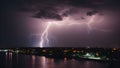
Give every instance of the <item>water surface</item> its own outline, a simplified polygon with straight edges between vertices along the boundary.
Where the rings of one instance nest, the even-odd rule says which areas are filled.
[[[62,59],[48,58],[43,56],[27,55],[19,54],[15,53],[1,52],[0,53],[0,68],[120,68],[118,63],[110,63],[112,64],[108,63],[103,63],[95,61],[91,61],[79,60],[64,58]]]

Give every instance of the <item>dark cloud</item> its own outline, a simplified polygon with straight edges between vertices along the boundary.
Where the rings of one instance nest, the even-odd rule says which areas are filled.
[[[99,12],[97,10],[93,10],[88,12],[87,11],[87,16],[91,16],[96,14],[97,13]]]
[[[38,18],[51,19],[62,20],[62,18],[58,13],[56,9],[50,7],[46,7],[46,8],[41,9],[37,12],[39,13],[37,13],[32,17]]]
[[[62,16],[67,16],[73,14],[74,14],[79,11],[76,9],[74,8],[76,7],[73,8],[74,7],[68,9],[67,7],[68,10],[64,11],[62,14]]]

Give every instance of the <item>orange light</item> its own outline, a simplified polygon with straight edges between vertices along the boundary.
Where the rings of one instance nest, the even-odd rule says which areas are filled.
[[[46,50],[42,50],[42,52],[46,52]]]
[[[67,58],[65,56],[64,61],[65,62],[67,62]]]
[[[77,50],[73,50],[74,54],[76,51]]]
[[[64,52],[68,52],[68,50],[64,50]]]
[[[118,49],[117,48],[113,48],[114,51]]]

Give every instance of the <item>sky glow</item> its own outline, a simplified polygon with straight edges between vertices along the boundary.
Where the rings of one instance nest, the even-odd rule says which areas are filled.
[[[41,36],[40,47],[42,48],[43,47],[50,46],[49,41],[50,43],[49,37],[48,39],[49,33],[49,31],[50,27],[54,26],[58,26],[62,27],[66,26],[67,28],[67,26],[78,25],[82,25],[82,23],[86,24],[88,27],[87,26],[88,30],[88,34],[92,28],[91,25],[92,23],[93,25],[93,21],[95,24],[94,20],[96,16],[97,15],[94,15],[88,19],[88,20],[84,22],[82,20],[78,22],[80,23],[76,23],[76,21],[74,20],[70,20],[69,17],[64,18],[64,20],[62,21],[55,21],[47,22],[47,25],[43,32]]]
[[[120,37],[120,11],[120,3],[119,5],[117,1],[101,0],[103,1],[93,0],[23,0],[14,0],[10,1],[7,1],[1,2],[1,19],[0,28],[1,33],[0,37],[0,43],[1,47],[120,47],[120,41],[119,43]]]

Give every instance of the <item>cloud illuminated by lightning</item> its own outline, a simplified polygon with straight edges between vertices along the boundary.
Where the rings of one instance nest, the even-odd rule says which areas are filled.
[[[47,46],[49,46],[49,42],[48,35],[50,27],[54,26],[52,25],[58,26],[62,26],[60,27],[64,26],[68,26],[77,25],[81,25],[83,23],[87,23],[85,24],[89,27],[87,28],[91,30],[92,27],[89,25],[93,23],[94,19],[96,16],[97,15],[94,15],[91,17],[86,21],[82,21],[82,20],[78,23],[75,22],[75,20],[72,20],[68,17],[64,18],[64,20],[62,21],[53,21],[47,22],[47,25],[41,36],[40,46],[41,48]],[[89,33],[89,30],[88,31]]]

